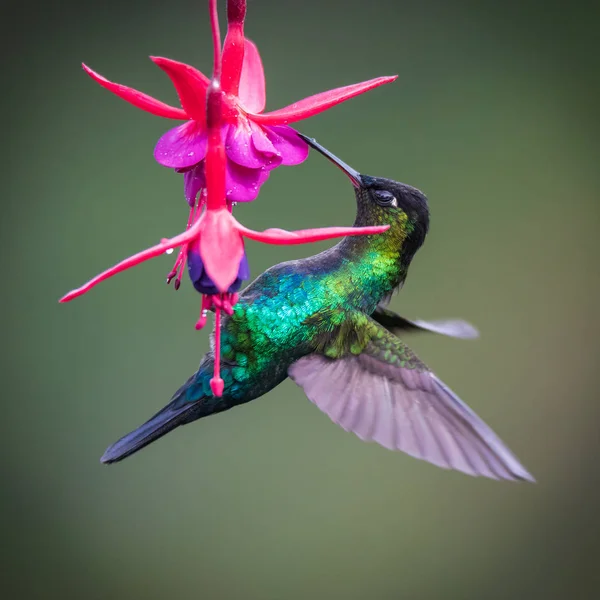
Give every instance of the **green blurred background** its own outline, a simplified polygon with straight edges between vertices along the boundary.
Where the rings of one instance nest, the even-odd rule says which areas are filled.
[[[255,599],[589,599],[600,597],[598,391],[598,199],[598,13],[591,2],[270,1],[250,0],[246,32],[260,47],[267,75],[268,110],[319,91],[384,74],[399,73],[399,80],[303,123],[299,126],[364,173],[394,177],[423,189],[430,196],[431,232],[392,308],[412,318],[465,317],[481,329],[480,341],[463,342],[432,336],[410,338],[418,353],[500,434],[538,479],[537,485],[518,485],[468,478],[362,442],[332,425],[289,380],[260,400],[177,431],[120,465],[100,466],[99,458],[106,446],[156,412],[196,367],[209,336],[193,329],[200,299],[186,280],[178,294],[163,284],[174,257],[159,258],[108,282],[69,305],[57,305],[58,297],[118,260],[182,229],[187,213],[180,176],[153,163],[153,144],[172,123],[138,111],[93,83],[80,69],[82,59],[110,78],[176,104],[170,81],[146,57],[154,53],[189,62],[208,72],[212,55],[205,1],[2,3],[4,159],[2,183],[3,355],[2,482],[4,598]],[[248,226],[297,228],[352,223],[355,207],[350,186],[338,171],[314,154],[302,166],[274,171],[256,203],[238,207],[236,216]],[[311,254],[327,245],[280,248],[247,244],[254,275],[276,262]]]

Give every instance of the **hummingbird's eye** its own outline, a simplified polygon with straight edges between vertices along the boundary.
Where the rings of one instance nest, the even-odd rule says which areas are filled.
[[[376,190],[374,193],[375,199],[378,204],[385,207],[394,206],[392,207],[397,207],[398,205],[396,197],[390,192],[386,190]]]

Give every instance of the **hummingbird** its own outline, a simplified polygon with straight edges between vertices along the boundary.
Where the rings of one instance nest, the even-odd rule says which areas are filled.
[[[145,423],[109,447],[100,460],[110,464],[126,458],[177,427],[254,400],[290,377],[314,404],[335,423],[366,441],[373,441],[388,449],[398,450],[438,466],[472,475],[505,480],[535,481],[496,434],[431,371],[402,340],[406,333],[425,331],[460,338],[478,337],[477,330],[462,320],[420,321],[406,319],[386,307],[392,293],[403,286],[411,261],[424,242],[429,226],[429,210],[426,195],[412,186],[389,179],[360,174],[313,139],[299,134],[311,147],[325,156],[345,173],[354,187],[357,209],[354,226],[389,224],[383,234],[347,237],[333,247],[311,257],[277,264],[264,272],[242,291],[232,313],[222,319],[220,358],[224,389],[221,397],[214,396],[210,384],[216,351],[213,340],[197,371],[176,392],[168,404]]]

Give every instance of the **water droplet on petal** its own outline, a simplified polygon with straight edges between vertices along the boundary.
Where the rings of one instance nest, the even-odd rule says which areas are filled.
[[[173,248],[170,248],[168,249],[164,252],[168,255],[172,254],[174,250]]]

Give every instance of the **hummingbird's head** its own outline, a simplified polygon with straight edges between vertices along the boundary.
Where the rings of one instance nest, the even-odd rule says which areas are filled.
[[[346,174],[354,187],[357,201],[357,217],[355,222],[357,226],[389,224],[391,228],[386,232],[377,235],[395,238],[402,247],[403,253],[409,261],[423,243],[429,228],[429,212],[427,198],[420,190],[409,185],[389,179],[361,174],[341,160],[311,138],[298,134],[303,139],[313,148],[325,156]]]

